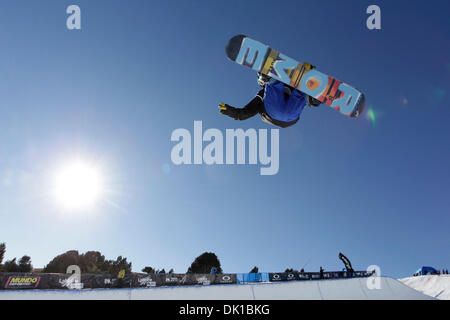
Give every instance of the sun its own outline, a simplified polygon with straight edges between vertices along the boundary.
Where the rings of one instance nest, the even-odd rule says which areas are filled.
[[[88,163],[79,160],[67,164],[61,168],[56,172],[54,177],[53,194],[56,201],[66,209],[77,210],[91,208],[99,199],[103,190],[99,169]]]

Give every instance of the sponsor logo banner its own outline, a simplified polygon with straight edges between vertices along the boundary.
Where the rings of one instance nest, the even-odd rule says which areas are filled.
[[[156,285],[156,281],[154,281],[150,275],[149,276],[140,278],[137,279],[138,283],[140,287],[155,287]]]
[[[7,289],[30,289],[37,288],[38,285],[40,281],[40,277],[38,276],[10,276],[7,281],[4,288]]]
[[[237,282],[237,278],[236,274],[217,274],[216,276],[215,274],[214,284],[236,284]]]
[[[284,273],[269,273],[269,281],[275,282],[282,281],[286,281],[286,274]]]
[[[359,277],[367,277],[371,275],[371,273],[365,271],[349,272],[343,272],[336,271],[332,272],[323,272],[323,275],[319,272],[311,272],[301,273],[297,272],[285,273],[269,273],[269,282],[289,281],[309,280],[332,279],[344,278]]]

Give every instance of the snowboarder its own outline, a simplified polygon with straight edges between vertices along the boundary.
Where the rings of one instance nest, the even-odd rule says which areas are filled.
[[[235,108],[227,104],[219,103],[220,114],[221,113],[237,120],[245,120],[259,113],[263,121],[267,122],[273,125],[284,128],[294,125],[298,121],[303,110],[306,105],[317,107],[321,102],[306,94],[277,80],[270,82],[271,78],[265,74],[258,73],[258,83],[262,88],[257,94],[254,99],[249,102],[244,108]],[[315,69],[315,67],[308,63],[307,70]]]

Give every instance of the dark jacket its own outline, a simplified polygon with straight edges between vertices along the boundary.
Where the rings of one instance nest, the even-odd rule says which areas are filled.
[[[258,93],[253,100],[250,101],[245,107],[241,109],[229,106],[227,107],[232,108],[233,112],[230,116],[237,120],[245,120],[249,118],[254,116],[259,113],[262,120],[273,125],[284,128],[291,126],[298,122],[300,117],[292,121],[288,122],[281,121],[274,119],[268,115],[264,105],[264,98],[265,90],[263,89],[258,92]]]

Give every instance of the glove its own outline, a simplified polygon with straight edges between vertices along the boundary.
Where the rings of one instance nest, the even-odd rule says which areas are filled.
[[[220,113],[228,116],[232,118],[237,119],[238,117],[238,113],[237,109],[226,104],[222,103],[219,104],[219,109]]]

